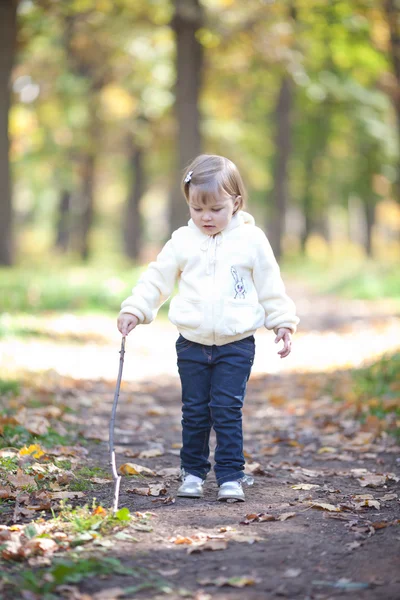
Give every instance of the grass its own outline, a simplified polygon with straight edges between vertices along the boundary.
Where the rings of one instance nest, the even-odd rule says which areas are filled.
[[[321,261],[296,257],[283,262],[283,273],[309,286],[316,292],[324,294],[332,294],[353,299],[375,300],[389,298],[398,301],[400,307],[400,278],[397,263],[374,261],[341,256],[340,259],[333,259]]]
[[[377,421],[379,425],[378,429],[393,434],[400,442],[400,351],[384,356],[367,367],[353,370],[351,374],[352,386],[351,392],[352,396],[351,401],[356,408],[357,413],[362,422],[370,421],[370,427],[373,429]],[[335,400],[341,400],[339,396]],[[375,424],[371,420],[375,419]]]
[[[75,434],[60,435],[58,432],[51,428],[43,435],[36,435],[29,432],[26,428],[21,425],[15,425],[5,424],[0,437],[0,448],[10,447],[10,446],[19,448],[33,444],[38,444],[46,448],[50,448],[57,445],[62,445],[69,446],[77,443],[84,444],[88,442],[82,437],[77,440]]]
[[[28,267],[0,268],[0,285],[2,292],[0,303],[0,312],[6,313],[25,312],[29,313],[47,311],[70,311],[77,312],[88,311],[95,312],[114,311],[118,310],[121,302],[129,293],[138,276],[140,268],[121,268],[116,272],[109,268],[102,268],[98,266],[82,265],[59,265],[55,264],[45,267]],[[5,328],[3,323],[0,327]]]
[[[152,576],[147,570],[136,567],[132,569],[124,566],[118,558],[101,556],[91,557],[80,557],[72,556],[71,558],[55,559],[50,568],[46,567],[33,570],[29,569],[15,569],[16,573],[5,577],[6,592],[11,592],[23,590],[30,592],[45,600],[55,600],[60,597],[57,589],[59,585],[76,584],[88,579],[104,579],[113,575],[127,576],[136,580],[145,579],[146,581],[138,583],[134,586],[127,587],[124,591],[127,595],[143,589],[157,587],[161,592],[165,584],[160,578]],[[6,597],[16,597],[11,595]]]

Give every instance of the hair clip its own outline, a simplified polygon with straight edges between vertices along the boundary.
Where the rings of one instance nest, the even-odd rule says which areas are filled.
[[[192,177],[193,171],[189,171],[184,180],[184,182],[185,184],[190,182]]]

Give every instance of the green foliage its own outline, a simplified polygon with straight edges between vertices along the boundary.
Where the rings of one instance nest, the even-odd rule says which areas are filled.
[[[35,435],[29,432],[26,428],[21,425],[16,425],[6,424],[0,437],[0,448],[11,446],[19,448],[33,444],[38,444],[44,447],[52,447],[56,445],[70,445],[77,443],[76,434],[65,435],[61,435],[50,427],[44,435]],[[86,442],[83,438],[78,440],[82,444]]]
[[[54,600],[59,597],[56,588],[61,585],[72,584],[76,584],[86,579],[94,577],[106,577],[112,574],[136,576],[132,569],[126,568],[117,558],[100,556],[98,557],[87,557],[56,559],[50,568],[40,568],[34,571],[26,569],[21,570],[19,574],[13,576],[8,582],[14,589],[25,590],[38,594],[45,600]]]
[[[18,381],[14,380],[8,380],[0,379],[0,396],[7,395],[5,394],[10,394],[14,396],[18,395],[20,390],[20,384]]]
[[[96,311],[119,310],[121,301],[128,295],[138,275],[138,271],[128,271],[117,273],[107,270],[103,270],[97,266],[89,267],[72,267],[59,268],[54,264],[51,268],[43,269],[21,268],[9,270],[0,268],[0,286],[3,292],[0,303],[0,312],[31,312],[47,310]],[[3,316],[0,322],[0,336],[4,335],[10,331],[7,319]],[[22,327],[18,328],[11,332],[20,335],[32,334],[40,335],[40,332],[28,331]]]
[[[390,298],[400,301],[400,280],[397,265],[390,266],[386,263],[361,260],[355,257],[347,256],[345,262],[343,256],[339,256],[336,260],[332,259],[320,261],[298,257],[293,257],[285,261],[283,265],[284,272],[320,293],[327,294],[335,294],[349,298],[357,299],[374,300],[385,298]]]
[[[368,367],[356,370],[353,375],[354,385],[354,391],[357,397],[363,420],[369,415],[373,415],[385,423],[385,429],[399,437],[400,433],[400,352],[385,356]]]
[[[75,532],[81,534],[90,531],[95,531],[102,534],[110,533],[116,526],[120,527],[128,524],[132,518],[128,508],[121,508],[115,516],[105,510],[100,506],[96,506],[96,499],[94,498],[90,507],[86,504],[83,506],[75,508],[66,502],[60,502],[61,509],[56,518],[57,521],[70,524]]]

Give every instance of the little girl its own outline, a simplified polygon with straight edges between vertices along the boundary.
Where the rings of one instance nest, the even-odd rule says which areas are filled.
[[[182,429],[181,470],[183,482],[178,491],[178,496],[197,498],[202,496],[204,483],[211,466],[209,459],[209,439],[212,426],[216,434],[215,473],[219,488],[218,500],[243,500],[244,464],[242,422],[242,407],[255,353],[254,333],[261,325],[274,330],[276,343],[283,339],[284,347],[278,353],[283,359],[291,352],[291,333],[295,332],[299,321],[292,300],[286,295],[279,268],[266,236],[255,224],[253,217],[242,210],[246,192],[238,169],[229,159],[215,155],[200,155],[188,166],[181,187],[188,204],[191,218],[188,225],[175,231],[154,262],[150,263],[129,297],[122,303],[117,327],[124,337],[140,323],[147,324],[154,319],[161,304],[168,300],[178,279],[179,292],[171,301],[168,317],[180,334],[176,344],[178,368],[182,387]]]

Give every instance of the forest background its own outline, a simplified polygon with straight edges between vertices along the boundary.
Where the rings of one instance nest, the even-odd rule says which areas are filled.
[[[4,310],[32,310],[44,308],[116,308],[134,281],[131,268],[153,258],[172,230],[187,222],[188,210],[178,187],[184,166],[201,151],[226,155],[238,164],[249,191],[248,209],[267,233],[283,268],[326,289],[363,297],[400,296],[400,280],[396,269],[400,253],[400,44],[399,5],[396,0],[293,0],[281,2],[266,0],[150,0],[146,2],[127,0],[4,0],[0,8],[1,45],[0,152],[0,260]]]

